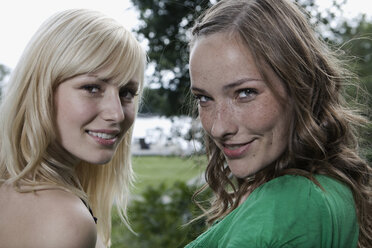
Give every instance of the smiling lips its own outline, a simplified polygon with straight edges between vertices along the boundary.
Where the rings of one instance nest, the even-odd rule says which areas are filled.
[[[247,143],[241,144],[223,144],[223,151],[225,155],[226,156],[230,159],[237,159],[241,157],[249,150],[250,146],[255,139]]]
[[[114,145],[117,139],[120,132],[111,130],[101,130],[91,131],[90,130],[86,131],[88,134],[90,136],[96,141],[100,144],[104,146],[110,146]]]

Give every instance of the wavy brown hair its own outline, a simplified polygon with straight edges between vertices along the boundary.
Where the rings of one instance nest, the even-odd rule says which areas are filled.
[[[371,200],[371,168],[358,154],[358,136],[357,129],[370,121],[349,108],[343,98],[344,86],[354,83],[356,79],[321,39],[316,34],[305,15],[297,5],[287,0],[222,0],[213,6],[198,19],[192,30],[191,48],[198,37],[219,33],[239,37],[252,54],[263,78],[271,87],[266,64],[281,79],[294,106],[293,114],[288,141],[288,146],[284,152],[275,162],[251,177],[243,179],[235,178],[227,165],[223,154],[210,137],[206,136],[206,146],[208,161],[205,177],[207,183],[194,196],[195,201],[199,193],[210,186],[216,196],[209,209],[204,211],[209,223],[225,216],[238,206],[244,194],[252,191],[262,184],[276,177],[286,174],[304,175],[317,183],[313,175],[318,174],[327,175],[345,183],[351,188],[355,201],[360,230],[359,247],[367,247],[372,241]]]

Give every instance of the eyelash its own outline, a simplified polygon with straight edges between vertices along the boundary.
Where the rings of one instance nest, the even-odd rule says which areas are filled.
[[[204,95],[193,95],[195,100],[200,104],[201,102],[204,103],[207,101],[201,101],[201,98],[206,98],[208,101],[210,98]]]
[[[119,95],[121,98],[128,99],[128,98],[126,95],[125,97],[126,93],[132,94],[131,95],[129,98],[132,99],[136,96],[138,95],[137,89],[133,89],[124,87],[119,90]],[[99,85],[93,84],[89,84],[81,87],[81,88],[89,93],[89,94],[94,95],[98,94],[101,90],[101,86]]]
[[[102,88],[98,85],[92,84],[88,84],[90,85],[86,85],[82,86],[82,89],[88,92],[88,93],[93,95],[98,93],[101,89]],[[93,92],[93,89],[98,89],[97,92]]]
[[[119,95],[122,98],[128,99],[127,98],[124,94],[128,92],[129,93],[131,94],[130,99],[131,100],[136,96],[138,95],[137,89],[126,88],[122,88],[121,90],[120,88]]]
[[[244,100],[251,100],[251,98],[254,98],[258,93],[259,92],[255,89],[251,88],[244,88],[246,89],[241,89],[236,91],[237,99]],[[197,101],[199,105],[204,104],[206,104],[211,98],[207,96],[203,95],[193,95],[195,100]],[[239,96],[243,93],[245,93],[246,96]],[[202,98],[204,98],[206,99],[202,101]]]
[[[241,98],[247,98],[254,97],[251,95],[257,95],[257,93],[258,93],[256,89],[250,88],[246,88],[244,89],[238,90],[237,93],[238,97]],[[242,97],[240,97],[241,92],[242,93],[246,93],[246,96]]]

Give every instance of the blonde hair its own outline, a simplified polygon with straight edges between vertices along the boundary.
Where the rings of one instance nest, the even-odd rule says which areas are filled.
[[[71,156],[58,145],[56,138],[53,93],[58,84],[74,76],[103,70],[112,81],[124,86],[134,75],[140,80],[139,95],[135,97],[135,106],[137,112],[143,85],[146,54],[132,34],[116,21],[96,11],[81,9],[73,9],[57,13],[44,22],[32,38],[13,72],[9,81],[9,88],[1,107],[0,130],[0,183],[12,183],[21,191],[28,191],[56,187],[72,192],[87,202],[99,220],[97,226],[99,236],[108,247],[110,245],[111,225],[111,209],[115,200],[117,209],[124,223],[128,225],[126,212],[129,194],[129,188],[133,180],[130,148],[132,133],[132,127],[128,130],[118,147],[112,160],[106,164],[97,166],[82,162],[74,168]]]
[[[195,196],[209,186],[216,194],[216,199],[205,213],[211,222],[226,215],[237,207],[243,195],[269,180],[284,174],[295,174],[305,176],[315,181],[312,174],[325,174],[346,183],[353,191],[360,228],[359,247],[366,247],[372,238],[370,213],[371,207],[371,169],[358,154],[358,144],[356,128],[370,122],[347,107],[341,93],[345,84],[351,83],[353,76],[345,69],[340,61],[315,34],[305,17],[298,7],[288,0],[221,0],[197,20],[192,30],[193,38],[190,45],[199,37],[219,33],[238,37],[251,53],[265,81],[271,83],[265,69],[267,64],[283,82],[293,103],[294,111],[286,150],[274,163],[250,178],[232,180],[230,169],[226,165],[223,154],[210,137],[206,137],[207,154],[209,161],[206,172],[207,185],[197,192]],[[233,192],[227,191],[228,187],[232,188]]]

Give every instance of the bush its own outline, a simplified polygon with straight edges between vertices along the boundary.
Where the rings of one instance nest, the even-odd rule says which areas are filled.
[[[196,190],[196,186],[188,186],[183,182],[176,182],[172,187],[168,188],[163,183],[158,187],[148,187],[143,193],[141,199],[136,199],[132,201],[128,210],[132,227],[138,236],[131,234],[127,229],[120,225],[118,220],[114,217],[113,226],[113,242],[112,247],[149,248],[170,248],[183,247],[194,239],[206,229],[205,219],[201,219],[197,221],[187,224],[191,220],[201,214],[201,210],[191,201],[192,194]],[[210,196],[206,192],[205,197]]]

